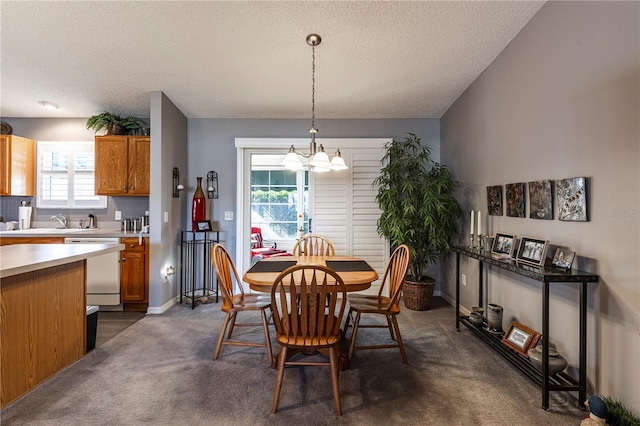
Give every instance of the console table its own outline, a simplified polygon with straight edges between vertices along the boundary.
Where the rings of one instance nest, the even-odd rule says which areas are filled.
[[[579,391],[579,407],[583,409],[586,398],[586,369],[587,293],[587,283],[599,282],[599,275],[573,270],[568,271],[547,266],[539,267],[518,263],[512,259],[500,260],[492,258],[490,251],[464,246],[457,246],[452,248],[456,255],[456,329],[460,332],[460,323],[464,324],[478,337],[507,359],[511,363],[542,387],[542,408],[546,410],[549,406],[549,391]],[[537,370],[529,360],[502,344],[500,337],[472,324],[467,316],[460,316],[460,255],[479,260],[479,297],[478,306],[483,307],[483,268],[485,264],[507,270],[519,275],[541,282],[542,286],[542,319],[543,353],[542,371]],[[579,318],[579,376],[577,380],[563,372],[549,377],[548,359],[549,355],[549,291],[551,283],[580,283]]]

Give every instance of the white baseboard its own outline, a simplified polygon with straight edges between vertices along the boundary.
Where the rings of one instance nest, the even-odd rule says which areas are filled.
[[[165,312],[167,310],[174,305],[178,303],[178,297],[176,297],[171,299],[160,307],[148,307],[147,312],[147,314],[161,314]]]

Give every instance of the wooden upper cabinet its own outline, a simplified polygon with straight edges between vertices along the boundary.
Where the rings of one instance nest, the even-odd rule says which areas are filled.
[[[150,137],[146,136],[95,136],[95,195],[126,196],[148,196],[150,191]]]
[[[0,195],[29,196],[35,196],[35,140],[13,135],[2,135],[0,138]]]

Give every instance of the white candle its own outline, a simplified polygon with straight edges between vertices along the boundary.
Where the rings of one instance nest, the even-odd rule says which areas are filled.
[[[470,217],[471,218],[470,225],[470,234],[473,234],[474,232],[474,212],[472,209]]]
[[[477,231],[478,235],[480,235],[482,234],[481,229],[481,213],[479,209],[478,213],[477,224]]]

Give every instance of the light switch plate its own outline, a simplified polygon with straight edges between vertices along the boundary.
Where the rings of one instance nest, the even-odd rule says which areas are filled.
[[[115,211],[115,220],[121,220],[122,218],[122,212],[120,211]]]
[[[225,211],[224,215],[224,219],[227,221],[232,221],[233,219],[233,211]]]
[[[168,212],[164,212],[164,221],[166,224],[169,220],[169,214]]]

